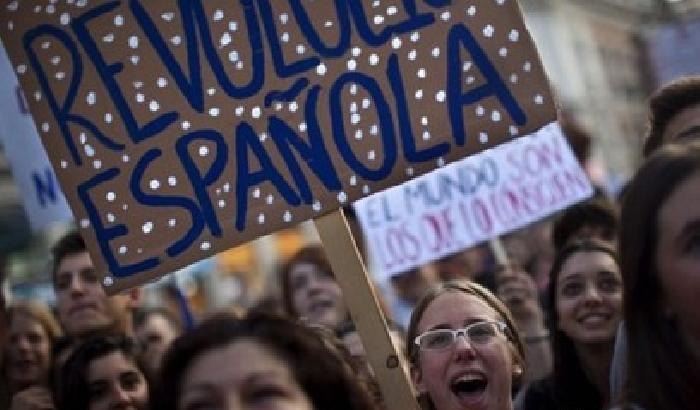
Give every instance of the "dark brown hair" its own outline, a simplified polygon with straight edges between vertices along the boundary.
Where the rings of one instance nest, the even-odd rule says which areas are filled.
[[[63,260],[68,256],[84,252],[87,252],[86,244],[82,236],[76,229],[67,233],[57,241],[51,249],[52,262],[52,271],[51,269],[52,278],[55,284],[55,276],[59,266]]]
[[[219,314],[203,322],[199,327],[175,340],[165,356],[160,371],[159,383],[152,398],[152,410],[172,410],[177,408],[177,404],[182,392],[183,378],[194,360],[210,350],[225,346],[243,339],[252,340],[270,349],[289,366],[291,372],[310,400],[315,409],[356,410],[373,410],[374,406],[369,394],[357,380],[350,367],[337,352],[330,350],[321,337],[314,331],[289,319],[263,313],[250,314],[246,319],[238,319],[226,314]]]
[[[619,214],[614,204],[610,201],[604,198],[595,198],[572,206],[563,211],[554,223],[552,231],[552,238],[554,247],[557,252],[561,250],[571,241],[575,234],[585,227],[596,228],[601,229],[606,240],[614,241],[617,234],[619,222]]]
[[[625,295],[624,307],[628,346],[627,385],[625,391],[625,399],[649,409],[663,410],[696,408],[700,400],[700,390],[697,385],[700,375],[700,364],[690,353],[673,322],[665,315],[662,303],[663,297],[656,257],[659,236],[658,225],[659,212],[666,201],[678,186],[700,170],[700,142],[694,141],[685,144],[673,144],[660,148],[639,170],[631,182],[623,200],[620,236],[620,266],[624,281]]]
[[[695,105],[700,104],[700,76],[686,76],[678,79],[661,87],[651,97],[649,103],[650,108],[648,129],[643,150],[644,156],[649,156],[658,148],[663,144],[663,133],[670,120],[676,115],[685,109]]]
[[[553,359],[553,369],[551,378],[554,398],[561,409],[601,409],[604,404],[604,398],[597,389],[593,381],[589,380],[583,369],[575,348],[574,341],[558,327],[557,296],[557,288],[559,276],[564,265],[573,255],[580,253],[590,253],[599,252],[604,253],[612,257],[619,266],[618,258],[614,248],[609,244],[596,240],[584,240],[572,242],[557,253],[551,269],[547,293],[549,302],[546,307],[546,314],[549,322],[548,326],[551,332]]]
[[[440,296],[449,292],[461,292],[478,298],[491,307],[506,325],[506,336],[511,345],[511,351],[517,364],[521,365],[523,373],[513,378],[513,390],[519,389],[525,372],[524,348],[514,320],[509,310],[499,299],[488,290],[482,286],[473,282],[464,280],[454,280],[441,283],[432,287],[417,304],[412,313],[406,337],[406,347],[409,361],[414,368],[418,365],[419,347],[413,342],[418,335],[418,326],[425,312],[432,302]],[[429,408],[434,408],[428,397],[420,397],[422,406]]]

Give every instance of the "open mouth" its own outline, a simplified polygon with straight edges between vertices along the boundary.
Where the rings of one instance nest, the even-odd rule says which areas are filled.
[[[317,300],[311,303],[309,311],[317,314],[323,311],[329,309],[333,309],[334,305],[332,301],[328,299],[324,299],[322,300]]]
[[[594,326],[606,323],[610,319],[610,315],[602,313],[589,313],[591,314],[586,314],[580,317],[578,321],[583,324],[590,326]]]
[[[461,400],[465,400],[470,401],[479,399],[486,389],[488,384],[488,380],[484,375],[480,374],[471,373],[459,377],[452,381],[451,386],[450,386],[453,393]]]

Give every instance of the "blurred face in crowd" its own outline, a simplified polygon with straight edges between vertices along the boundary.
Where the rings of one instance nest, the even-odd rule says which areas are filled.
[[[6,376],[13,387],[21,389],[34,384],[46,382],[50,365],[51,342],[46,330],[39,321],[26,314],[17,314],[12,317],[9,329],[9,336],[6,348]]]
[[[207,351],[194,360],[182,377],[182,392],[177,405],[177,410],[313,410],[312,404],[287,365],[282,359],[266,347],[250,339],[242,339],[225,346]],[[234,363],[236,365],[221,365]]]
[[[576,343],[592,343],[609,342],[614,340],[617,328],[622,316],[622,281],[619,268],[613,257],[604,252],[596,251],[580,251],[572,254],[564,263],[557,277],[556,290],[556,309],[558,316],[558,327]]]
[[[348,313],[342,297],[342,291],[330,272],[322,272],[317,265],[306,263],[299,263],[290,269],[290,283],[294,307],[297,314],[300,318],[305,318],[309,323],[327,326],[333,328],[346,320]]]
[[[391,281],[393,287],[398,297],[404,301],[415,305],[421,298],[428,288],[436,282],[437,278],[437,273],[434,265],[429,264],[392,276]]]
[[[149,390],[144,376],[133,361],[129,359],[120,351],[115,351],[102,357],[93,360],[88,367],[87,380],[89,388],[89,410],[109,410],[118,409],[141,410],[147,409]]]
[[[178,331],[168,319],[161,314],[154,313],[149,314],[143,325],[136,329],[136,335],[143,349],[142,356],[148,366],[152,370],[158,370],[161,359],[170,344],[178,335]]]
[[[67,255],[58,265],[54,278],[54,287],[57,295],[58,315],[66,333],[71,336],[81,336],[99,330],[123,327],[128,311],[135,297],[135,293],[117,295],[108,297],[101,286],[97,273],[88,252],[80,252]]]
[[[694,138],[698,138],[700,129],[700,104],[696,104],[688,107],[673,116],[668,122],[662,135],[662,139],[664,143]]]
[[[512,409],[511,388],[514,374],[523,371],[516,363],[513,349],[500,327],[495,325],[471,332],[471,336],[462,334],[445,346],[425,347],[421,345],[416,365],[412,370],[412,378],[419,393],[428,395],[437,410],[479,409],[484,410]],[[462,329],[475,323],[501,321],[496,311],[480,298],[460,291],[448,291],[436,297],[426,309],[418,324],[418,335],[424,335],[429,331],[440,329]]]
[[[664,307],[668,315],[674,319],[691,351],[700,359],[700,209],[694,205],[700,203],[700,171],[678,186],[661,207],[657,221],[658,239],[656,254],[657,269],[663,292]]]

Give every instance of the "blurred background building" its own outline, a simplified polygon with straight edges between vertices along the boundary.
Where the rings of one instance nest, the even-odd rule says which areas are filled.
[[[592,135],[592,156],[588,169],[596,183],[613,193],[629,178],[640,160],[641,143],[646,124],[646,104],[649,94],[659,85],[683,74],[700,73],[700,0],[520,0],[527,21],[563,109]],[[152,286],[145,303],[158,303],[163,284],[177,283],[198,310],[203,311],[229,303],[249,304],[266,291],[265,278],[274,275],[280,262],[298,249],[307,240],[316,240],[313,226],[307,222],[296,229],[265,237],[197,264]],[[11,298],[37,297],[52,302],[53,293],[50,288],[47,256],[49,246],[68,226],[64,225],[33,233],[22,206],[22,199],[13,181],[7,159],[0,151],[0,256],[0,266],[5,266],[4,292]]]

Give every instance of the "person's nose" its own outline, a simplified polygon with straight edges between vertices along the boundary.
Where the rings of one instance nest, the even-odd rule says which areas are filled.
[[[590,304],[596,304],[601,302],[602,297],[600,292],[596,284],[587,284],[585,289],[584,298],[585,303]]]
[[[17,339],[17,349],[21,354],[30,352],[31,348],[31,344],[28,339],[27,337],[22,336]]]
[[[455,355],[457,360],[467,360],[471,359],[475,357],[475,352],[474,347],[468,337],[466,333],[462,333],[460,332],[454,341],[454,347]]]
[[[131,403],[131,397],[127,391],[119,386],[115,386],[111,392],[111,403],[110,410],[116,410],[123,409],[129,407]]]
[[[83,281],[80,277],[80,275],[73,275],[72,280],[71,278],[70,286],[71,294],[78,295],[83,294],[85,291],[85,285]]]

